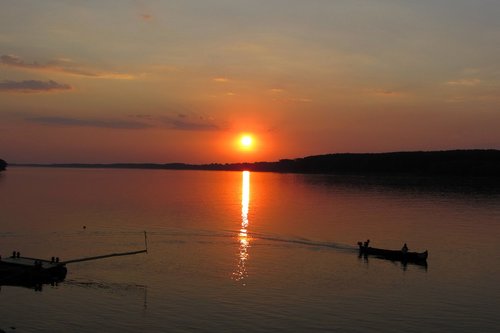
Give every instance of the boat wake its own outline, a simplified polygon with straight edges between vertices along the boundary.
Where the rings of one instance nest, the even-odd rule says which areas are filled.
[[[64,281],[64,285],[74,286],[89,289],[98,289],[111,290],[115,291],[120,290],[124,291],[137,290],[137,289],[142,290],[147,289],[147,285],[137,284],[114,283],[106,282],[101,282],[88,280],[69,279]]]
[[[356,247],[346,244],[339,243],[335,242],[328,242],[306,239],[308,238],[284,238],[279,236],[259,233],[253,233],[249,232],[251,233],[247,233],[248,237],[255,239],[265,240],[275,242],[305,245],[315,247],[323,247],[332,248],[338,250],[348,251],[350,252],[356,250]],[[233,235],[239,235],[239,231],[229,230],[225,230]]]
[[[203,238],[208,240],[203,243],[211,243],[210,238],[215,239],[219,238],[234,239],[240,236],[241,230],[213,230],[195,229],[173,228],[157,228],[148,231],[148,234],[154,237],[159,236],[174,237],[174,239],[166,239],[160,240],[156,239],[156,242],[169,243],[184,243],[190,239],[188,238]],[[256,240],[261,240],[280,243],[301,245],[313,247],[329,248],[341,251],[350,252],[358,251],[357,247],[352,245],[336,242],[322,241],[300,237],[284,236],[266,233],[250,232],[246,232],[246,237]],[[106,230],[108,233],[113,234],[112,230]],[[102,233],[103,231],[99,230],[95,232]]]

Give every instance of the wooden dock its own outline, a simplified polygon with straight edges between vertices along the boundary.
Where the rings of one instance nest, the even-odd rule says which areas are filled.
[[[7,257],[0,260],[1,263],[9,265],[27,267],[37,267],[43,270],[51,269],[64,265],[58,262],[41,259],[25,257]]]

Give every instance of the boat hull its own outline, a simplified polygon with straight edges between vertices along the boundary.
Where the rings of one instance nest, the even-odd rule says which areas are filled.
[[[44,284],[53,284],[61,282],[65,279],[67,272],[67,268],[63,265],[58,265],[32,266],[10,262],[6,260],[0,260],[0,285],[21,286],[31,288],[36,288]]]
[[[366,247],[362,245],[359,245],[359,249],[360,255],[371,255],[376,257],[390,260],[397,261],[412,263],[426,263],[428,256],[428,251],[420,252],[405,252],[397,250],[392,250],[382,249],[370,247]]]

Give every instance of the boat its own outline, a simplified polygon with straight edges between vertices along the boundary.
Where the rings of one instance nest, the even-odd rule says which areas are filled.
[[[108,254],[90,257],[87,257],[62,261],[57,257],[53,257],[49,260],[20,256],[20,252],[13,251],[12,256],[4,258],[0,257],[0,286],[5,285],[33,287],[36,289],[43,284],[55,284],[64,281],[67,273],[66,265],[74,263],[103,259],[112,257],[133,255],[143,253],[148,253],[147,235],[144,230],[145,249],[134,251]]]
[[[5,258],[0,258],[0,285],[17,286],[21,286],[31,288],[38,290],[44,284],[55,284],[61,282],[66,278],[67,270],[64,263],[59,262],[58,258],[52,258],[51,260],[47,260],[25,257],[20,256],[19,252],[14,252],[12,256]]]
[[[408,263],[425,264],[428,257],[428,251],[420,252],[411,252],[399,250],[392,250],[376,248],[369,246],[369,240],[363,243],[358,241],[360,257],[361,255],[365,256],[372,255],[378,258],[380,258],[395,261],[400,261],[404,263]]]

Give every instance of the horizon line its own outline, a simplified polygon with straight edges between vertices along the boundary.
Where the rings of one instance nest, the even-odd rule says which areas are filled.
[[[101,165],[105,166],[114,165],[163,165],[174,165],[197,166],[222,165],[238,165],[245,164],[268,163],[276,163],[282,161],[291,161],[321,156],[342,155],[379,155],[400,154],[423,153],[440,153],[451,152],[496,151],[500,151],[500,149],[490,148],[484,148],[464,149],[458,148],[456,149],[430,150],[407,150],[397,151],[375,152],[345,152],[329,153],[289,158],[283,158],[271,161],[235,162],[217,162],[199,163],[177,162],[96,162],[47,162],[43,163],[29,162],[8,162],[4,159],[8,166],[47,166],[70,165]]]

